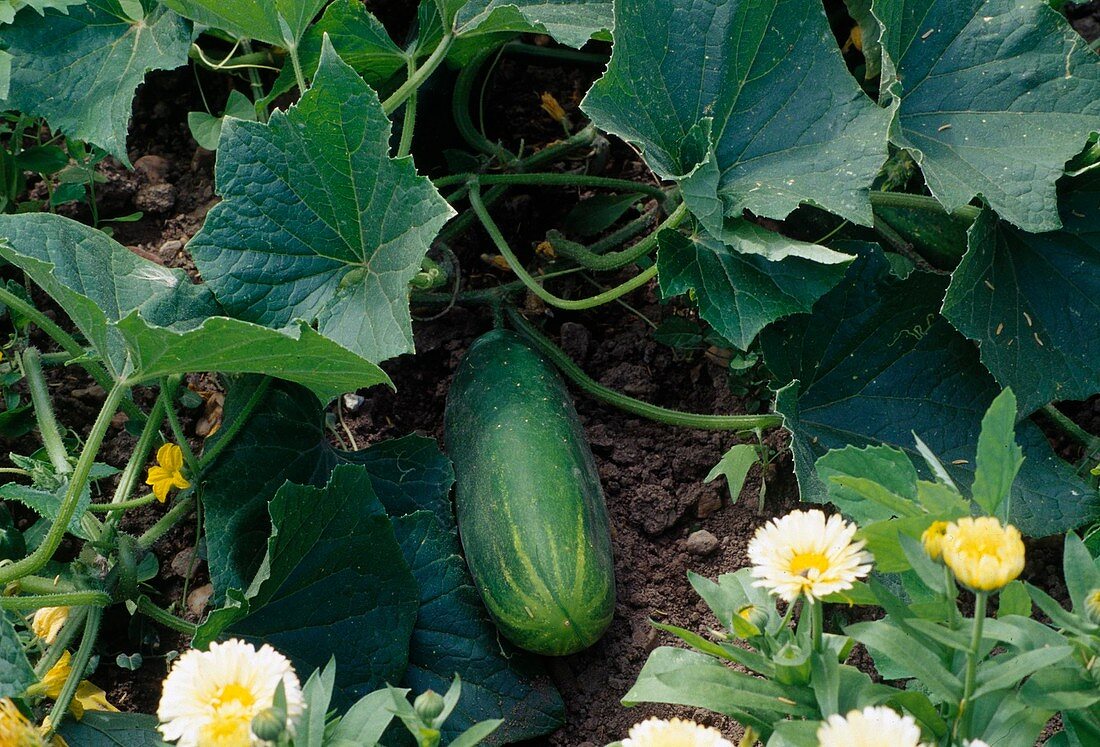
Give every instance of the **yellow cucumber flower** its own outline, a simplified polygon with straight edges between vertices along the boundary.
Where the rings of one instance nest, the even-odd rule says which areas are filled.
[[[46,747],[46,743],[33,724],[22,713],[10,698],[0,698],[0,745],[7,747]]]
[[[991,517],[966,517],[949,524],[943,540],[943,559],[960,583],[974,591],[986,592],[999,590],[1018,576],[1024,568],[1025,550],[1020,533],[1013,525],[1001,525],[998,519]]]
[[[554,121],[561,123],[566,118],[566,113],[561,105],[552,94],[548,92],[543,92],[540,97],[541,105],[542,110],[548,114]]]
[[[809,603],[835,592],[850,589],[858,578],[866,576],[871,569],[871,557],[862,550],[864,542],[852,540],[857,528],[836,514],[827,518],[822,511],[816,509],[808,511],[796,510],[757,529],[748,547],[748,557],[752,565],[751,575],[758,579],[753,586],[761,587],[790,603],[803,594]]]
[[[222,643],[212,643],[208,651],[190,650],[178,659],[165,680],[157,714],[161,723],[158,728],[166,741],[176,741],[179,747],[247,747],[260,742],[252,735],[251,726],[254,717],[272,707],[276,690],[282,682],[286,699],[288,730],[304,708],[299,681],[289,661],[267,644],[257,650],[251,643],[233,639]]]
[[[938,562],[942,559],[943,551],[943,542],[948,526],[948,522],[942,521],[934,521],[922,534],[920,539],[925,550],[932,560]]]
[[[34,614],[31,624],[31,631],[48,645],[54,643],[61,629],[69,618],[70,608],[66,606],[58,607],[44,607],[37,610]]]
[[[182,474],[182,468],[184,463],[182,450],[177,444],[167,443],[159,448],[156,455],[157,465],[149,467],[146,484],[151,485],[156,499],[162,503],[166,501],[169,491],[174,487],[181,489],[189,488],[191,484]]]
[[[43,695],[52,699],[56,699],[60,692],[71,671],[71,653],[65,650],[60,658],[42,678],[40,682],[28,689],[28,694],[35,695]]]
[[[107,700],[105,691],[87,680],[83,680],[79,684],[69,705],[69,710],[77,719],[81,719],[86,711],[98,711],[119,712],[117,708]],[[40,681],[26,690],[29,696],[43,696],[56,700],[71,672],[71,654],[66,650],[57,662]]]
[[[876,706],[866,708],[861,711],[853,710],[845,716],[834,714],[817,730],[818,747],[882,747],[886,744],[890,747],[928,747],[920,742],[921,732],[914,719],[907,715],[900,715],[889,707]]]
[[[622,741],[622,747],[733,747],[732,743],[723,737],[721,733],[713,728],[700,725],[692,721],[676,718],[665,720],[654,717],[634,725],[630,730],[628,738]]]

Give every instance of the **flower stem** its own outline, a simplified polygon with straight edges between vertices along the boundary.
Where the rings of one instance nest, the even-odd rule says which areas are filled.
[[[806,612],[810,617],[812,641],[813,651],[817,653],[823,652],[823,607],[821,603],[813,603],[809,598],[805,598],[804,607]]]
[[[174,377],[166,377],[161,380],[159,396],[164,402],[165,413],[177,443],[182,452],[184,460],[192,476],[197,476],[199,472],[199,462],[191,448],[174,407],[174,402],[179,380]]]
[[[138,538],[137,544],[140,549],[147,550],[159,539],[165,534],[194,507],[195,499],[193,491],[182,496],[174,506],[158,521]]]
[[[758,737],[755,731],[750,726],[745,726],[745,731],[739,743],[738,747],[752,747],[756,742]]]
[[[146,463],[153,444],[158,435],[160,427],[165,415],[165,401],[158,396],[124,470],[120,476],[111,504],[104,506],[96,504],[89,506],[90,511],[111,511],[127,503],[127,499],[133,491],[140,477],[142,469]],[[122,514],[116,514],[108,518],[107,523],[115,524]]]
[[[956,728],[961,727],[962,731],[961,738],[965,739],[969,736],[972,713],[970,699],[974,689],[982,638],[982,633],[987,610],[988,592],[979,590],[976,594],[972,638],[967,654],[967,661],[965,675],[963,696],[960,702]]]
[[[41,544],[28,556],[8,566],[0,567],[0,585],[4,584],[35,572],[42,568],[52,557],[59,546],[76,511],[81,494],[87,483],[92,466],[115,413],[129,386],[120,381],[111,388],[86,440],[85,445],[70,480],[56,517]]]
[[[646,403],[600,385],[583,372],[564,352],[539,332],[514,309],[510,308],[506,312],[509,320],[517,330],[558,367],[561,372],[583,391],[596,399],[628,412],[654,421],[676,426],[708,430],[744,430],[774,427],[782,425],[782,417],[776,414],[752,415],[713,415],[682,412]]]
[[[50,728],[47,738],[51,737],[65,716],[69,705],[73,698],[93,653],[103,613],[102,609],[96,608],[90,608],[87,613],[82,640],[80,645],[72,659],[70,672],[50,712]]]
[[[390,96],[382,104],[385,114],[390,115],[416,91],[444,60],[454,38],[453,32],[446,32],[429,58]]]
[[[40,436],[55,472],[60,475],[69,474],[72,470],[52,405],[42,369],[39,351],[33,347],[25,350],[21,357],[21,367],[24,374],[38,424]]]

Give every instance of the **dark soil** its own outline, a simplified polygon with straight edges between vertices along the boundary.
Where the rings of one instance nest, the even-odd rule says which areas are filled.
[[[767,501],[762,515],[756,510],[762,476],[755,466],[740,501],[733,503],[723,479],[706,485],[702,480],[736,438],[730,434],[681,429],[641,420],[580,396],[576,405],[595,454],[613,523],[618,600],[615,618],[606,636],[590,650],[546,663],[567,704],[567,726],[539,744],[592,747],[623,738],[631,725],[651,715],[684,715],[722,729],[731,739],[740,732],[735,724],[705,711],[649,705],[624,710],[620,703],[652,648],[674,641],[648,624],[653,619],[703,632],[718,625],[686,581],[688,570],[711,577],[743,567],[746,544],[759,524],[796,506],[797,490],[781,432],[773,432],[767,440],[780,454],[767,475]],[[106,218],[143,209],[143,220],[114,226],[116,239],[147,259],[195,272],[184,247],[214,203],[213,154],[195,146],[186,126],[186,111],[204,108],[192,71],[151,74],[139,94],[129,147],[134,173],[108,160],[99,205]],[[724,367],[702,352],[684,356],[652,340],[650,325],[685,309],[659,302],[653,285],[626,298],[633,308],[612,304],[595,313],[562,314],[528,300],[529,318],[543,326],[582,367],[603,384],[654,403],[687,411],[733,413],[755,410],[760,395],[750,377],[733,383],[750,398],[733,397]],[[361,392],[365,401],[346,417],[359,446],[415,431],[440,439],[445,396],[452,373],[471,340],[491,327],[489,316],[477,310],[455,309],[437,320],[415,325],[417,353],[385,364],[398,392],[378,388]],[[508,60],[498,66],[487,89],[486,130],[490,136],[513,137],[508,146],[540,147],[562,136],[561,128],[540,109],[539,94],[549,91],[578,122],[577,103],[598,71],[539,67]],[[123,710],[154,712],[169,653],[186,647],[186,638],[115,609],[105,620],[99,667],[93,678]],[[154,547],[162,568],[151,589],[156,603],[186,611],[187,598],[209,582],[202,561],[191,561],[198,533],[193,521],[181,524]],[[525,252],[534,246],[576,200],[577,190],[545,190],[533,195],[516,190],[492,210],[511,242]],[[82,432],[90,424],[104,394],[68,368],[52,379],[64,425]],[[513,279],[480,260],[492,250],[485,234],[473,230],[455,246],[470,284],[483,287]],[[1029,547],[1028,576],[1062,599],[1060,542],[1043,541]],[[608,145],[604,175],[647,180],[652,178],[635,154],[619,142]],[[121,467],[135,441],[118,422],[101,459]],[[234,80],[203,73],[198,77],[211,108],[219,112]],[[1092,433],[1100,432],[1100,399],[1068,406],[1066,412]],[[396,1],[368,3],[393,29],[409,23],[408,4]],[[1086,36],[1100,34],[1097,3],[1067,11]],[[128,514],[124,529],[137,533],[152,524],[165,509],[156,506]],[[708,530],[718,541],[714,551],[701,556],[688,552],[687,537],[696,530]],[[116,655],[142,652],[146,663],[134,673],[115,665]],[[432,149],[429,132],[417,132],[417,146]],[[185,420],[185,429],[193,434],[200,411]],[[1069,456],[1076,447],[1063,441],[1058,448]],[[90,216],[78,208],[72,215],[87,220]]]

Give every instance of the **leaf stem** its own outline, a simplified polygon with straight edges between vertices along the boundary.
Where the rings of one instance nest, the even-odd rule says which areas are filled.
[[[192,636],[196,634],[198,626],[176,616],[155,604],[147,596],[143,595],[137,600],[137,610],[157,622],[173,630]]]
[[[457,130],[464,140],[475,150],[500,161],[509,166],[515,166],[518,161],[517,156],[497,142],[489,140],[474,123],[471,116],[471,101],[473,89],[482,68],[493,50],[488,50],[469,62],[461,68],[456,79],[452,96],[452,116]]]
[[[65,716],[94,651],[103,612],[101,608],[89,608],[85,620],[84,633],[79,647],[71,662],[71,669],[50,712],[50,728],[46,739],[51,738]]]
[[[104,504],[92,504],[88,506],[88,510],[94,512],[122,512],[127,510],[144,506],[153,503],[156,499],[155,494],[150,494],[134,499]]]
[[[871,191],[869,195],[872,206],[876,205],[921,210],[941,214],[949,213],[934,197],[901,192]],[[969,205],[965,205],[949,212],[954,216],[972,223],[981,214],[981,208]]]
[[[398,159],[410,154],[415,127],[418,97],[415,89],[409,96],[405,104],[404,114],[399,144],[396,155]],[[414,73],[413,61],[410,57],[408,61],[410,78]]]
[[[93,463],[120,402],[128,390],[128,386],[120,382],[111,388],[86,440],[84,447],[73,472],[57,515],[41,544],[28,556],[8,566],[0,567],[0,586],[21,577],[34,573],[43,567],[53,556],[60,544],[75,513],[81,494],[87,483]]]
[[[657,265],[655,264],[623,283],[602,293],[586,298],[573,300],[561,298],[544,289],[540,283],[526,270],[511,249],[499,228],[492,219],[481,199],[479,186],[475,182],[471,184],[469,197],[471,206],[482,223],[494,244],[519,279],[538,297],[551,306],[567,310],[582,310],[596,307],[611,302],[649,282],[657,273]]]
[[[436,48],[425,62],[411,74],[401,86],[382,103],[383,110],[387,115],[391,114],[414,93],[444,60],[454,38],[453,32],[448,31],[442,38]]]
[[[542,334],[515,309],[507,308],[506,313],[511,324],[561,370],[563,374],[579,388],[594,398],[629,413],[669,425],[708,430],[744,430],[776,427],[782,424],[782,416],[772,413],[760,415],[713,415],[682,412],[646,403],[610,389],[596,382],[586,374],[559,348]]]
[[[72,469],[53,407],[51,403],[47,385],[43,373],[39,351],[31,346],[23,352],[20,361],[22,370],[25,377],[39,429],[40,436],[55,472],[60,475],[70,474]]]
[[[111,506],[119,507],[124,505],[136,486],[158,434],[165,414],[165,401],[158,396],[128,461],[119,479],[111,504],[105,505],[93,504],[89,506],[89,511],[112,511]],[[121,516],[120,513],[108,518],[107,523],[114,525]]]
[[[689,214],[686,204],[681,203],[657,228],[646,237],[629,248],[620,251],[603,254],[595,253],[588,248],[574,242],[560,241],[559,243],[551,242],[557,253],[580,264],[589,269],[599,271],[608,271],[629,265],[649,254],[656,248],[661,231],[678,226]]]
[[[7,611],[19,611],[34,610],[45,607],[77,606],[106,607],[112,602],[109,594],[99,591],[74,591],[54,594],[18,596],[0,596],[0,609]]]
[[[271,376],[263,376],[239,413],[228,426],[223,426],[223,431],[209,449],[204,451],[199,461],[199,469],[197,474],[200,474],[211,466],[220,454],[232,441],[246,424],[253,412],[262,402],[272,381]]]
[[[668,194],[661,188],[657,186],[629,180],[580,174],[551,172],[520,172],[497,174],[455,174],[433,180],[433,184],[438,188],[460,184],[475,178],[480,184],[490,185],[573,186],[590,187],[641,193],[655,198],[664,203],[668,200]]]
[[[296,81],[299,88],[300,94],[305,94],[308,89],[307,83],[303,73],[297,47],[297,42],[293,45],[290,45],[287,50],[291,59]]]

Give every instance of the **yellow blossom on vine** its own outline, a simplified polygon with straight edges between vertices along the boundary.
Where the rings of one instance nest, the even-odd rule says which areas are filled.
[[[7,747],[45,747],[46,744],[34,725],[21,713],[13,701],[8,698],[0,698],[0,745]]]
[[[922,534],[920,539],[925,550],[932,560],[937,561],[941,560],[943,553],[943,543],[946,532],[948,528],[948,522],[942,521],[934,521]]]
[[[541,103],[541,108],[555,121],[560,123],[565,119],[566,115],[564,109],[552,94],[548,92],[544,92],[540,97]]]
[[[183,456],[181,448],[177,444],[167,443],[158,449],[156,456],[157,465],[149,468],[146,484],[151,485],[156,499],[162,503],[166,501],[169,491],[174,487],[181,489],[189,488],[191,484],[182,474]]]
[[[79,720],[86,711],[101,711],[118,712],[117,708],[107,700],[105,691],[89,681],[85,680],[80,682],[69,705],[70,712]],[[63,687],[71,672],[71,654],[66,650],[59,660],[46,674],[40,682],[28,689],[28,695],[35,696],[39,695],[54,699],[58,698]]]
[[[29,693],[37,695],[44,695],[52,699],[56,699],[70,674],[71,670],[71,655],[69,651],[64,651],[60,659],[49,670],[38,684],[29,689]]]
[[[1022,572],[1025,560],[1025,551],[1020,532],[1012,525],[1002,525],[995,517],[966,517],[949,524],[943,540],[943,560],[962,584],[975,591],[995,591],[1002,588]]]
[[[66,606],[58,607],[44,607],[37,610],[34,614],[31,624],[31,629],[33,633],[47,644],[53,644],[68,618],[70,613],[70,608]]]

